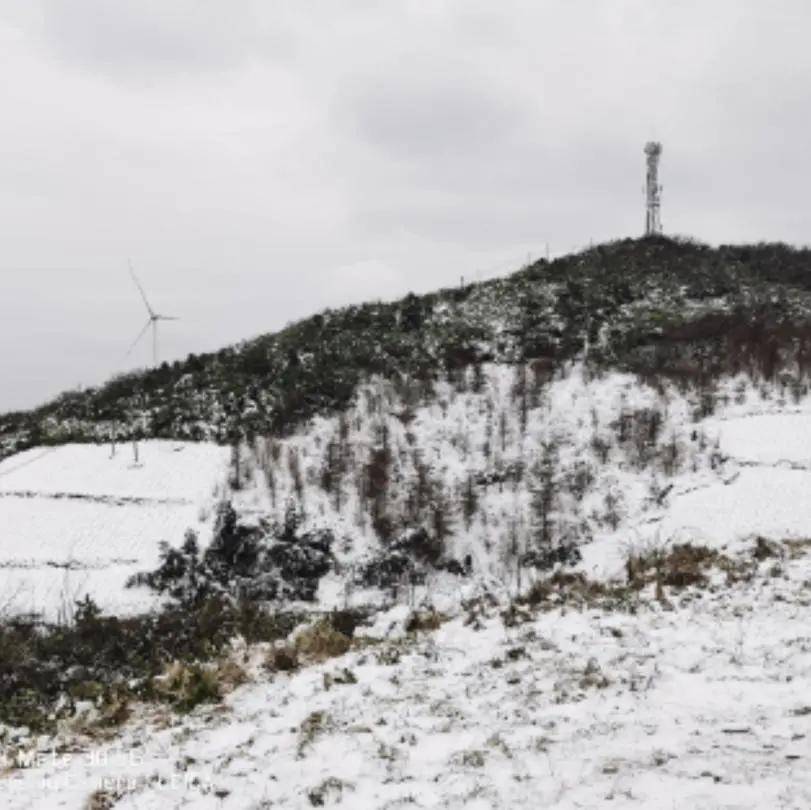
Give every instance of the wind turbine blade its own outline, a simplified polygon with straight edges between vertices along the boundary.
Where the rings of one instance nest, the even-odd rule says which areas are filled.
[[[155,315],[155,319],[160,320],[166,320],[175,321],[180,320],[180,318],[176,316]]]
[[[131,261],[128,259],[129,271],[131,276],[138,289],[146,307],[151,317],[154,317],[155,314],[148,301],[145,293],[138,279],[135,274]]]
[[[147,331],[152,323],[152,319],[150,318],[145,325],[131,345],[125,355],[125,357],[128,357]]]

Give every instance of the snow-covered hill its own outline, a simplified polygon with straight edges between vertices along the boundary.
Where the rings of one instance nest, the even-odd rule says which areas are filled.
[[[190,528],[206,546],[222,503],[232,502],[241,525],[269,544],[293,510],[301,533],[328,531],[333,538],[330,569],[317,583],[316,607],[379,605],[406,598],[454,602],[480,584],[513,596],[551,568],[558,550],[569,550],[568,562],[594,578],[622,578],[629,550],[688,541],[730,551],[758,535],[778,540],[811,536],[811,507],[805,494],[811,487],[811,400],[791,387],[758,383],[744,376],[720,380],[710,394],[659,382],[655,387],[630,374],[594,372],[577,362],[550,377],[540,368],[488,364],[421,393],[413,386],[375,379],[360,387],[347,410],[333,417],[316,417],[286,438],[259,438],[236,454],[213,444],[142,441],[137,466],[130,445],[120,446],[114,458],[105,444],[32,449],[0,463],[0,518],[6,528],[0,549],[0,580],[6,612],[36,611],[51,617],[87,592],[107,611],[130,612],[154,603],[146,589],[123,589],[128,576],[157,566],[160,540],[177,547]]]
[[[807,377],[811,370],[811,250],[773,244],[710,247],[688,239],[654,238],[617,240],[548,262],[542,259],[506,277],[385,303],[377,301],[319,313],[279,330],[207,355],[191,355],[184,361],[115,377],[99,388],[67,392],[32,412],[0,414],[0,457],[43,443],[106,440],[111,434],[232,442],[257,435],[282,435],[317,415],[335,414],[346,408],[358,387],[375,374],[390,380],[409,379],[430,382],[457,375],[481,363],[542,364],[553,371],[585,354],[602,370],[620,369],[700,385],[722,376],[744,372],[773,381],[787,369]]]
[[[289,438],[259,441],[244,466],[247,488],[234,499],[246,519],[260,513],[279,523],[292,502],[302,512],[305,527],[329,526],[342,541],[335,552],[344,575],[403,539],[420,526],[437,542],[439,565],[418,566],[427,579],[416,591],[426,595],[458,591],[463,578],[443,571],[442,562],[470,560],[475,576],[512,594],[538,574],[531,555],[544,546],[576,545],[584,558],[578,568],[600,578],[624,576],[624,561],[630,549],[688,541],[729,550],[757,535],[778,540],[811,536],[811,508],[803,494],[811,487],[811,400],[785,386],[758,383],[744,376],[721,379],[710,394],[665,383],[648,384],[634,375],[615,373],[592,375],[583,364],[573,364],[551,379],[539,381],[527,367],[488,365],[451,385],[438,386],[425,404],[409,400],[410,393],[380,380],[362,387],[347,412],[333,418],[316,418]],[[359,588],[349,601],[361,604],[370,594]],[[370,475],[386,483],[376,489]],[[546,503],[538,501],[543,492],[551,493]]]
[[[9,807],[119,808],[424,807],[808,808],[811,802],[808,609],[811,604],[811,350],[811,253],[775,246],[709,248],[688,242],[657,239],[617,242],[482,285],[319,315],[256,341],[60,398],[34,413],[6,415],[0,426],[0,550],[0,607],[6,618],[27,612],[68,621],[75,599],[89,594],[107,614],[130,615],[171,602],[173,609],[144,620],[100,620],[91,604],[75,624],[83,656],[66,653],[69,629],[3,623],[0,666],[18,641],[33,660],[0,671],[13,694],[4,702],[0,744],[7,759],[0,783]],[[200,703],[239,683],[221,705],[178,718],[165,705],[180,705],[160,684],[185,671]],[[298,641],[325,624],[340,636],[334,658],[299,656]],[[128,443],[110,454],[109,436],[140,437],[138,463]],[[227,446],[142,437],[217,438]],[[16,726],[22,719],[51,733],[39,738]],[[54,749],[50,761],[19,760]],[[177,647],[159,645],[162,625]],[[220,660],[225,642],[233,638],[229,661]],[[93,647],[107,627],[113,642]],[[37,679],[37,654],[49,665]],[[123,654],[144,637],[137,656]]]

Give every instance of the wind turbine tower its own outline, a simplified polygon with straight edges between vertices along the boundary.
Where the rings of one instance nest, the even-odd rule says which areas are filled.
[[[662,226],[660,216],[661,197],[662,187],[658,181],[658,168],[662,150],[662,143],[651,141],[645,145],[644,150],[646,157],[647,170],[646,175],[646,223],[645,236],[658,235],[662,233]]]
[[[149,316],[146,323],[128,350],[126,356],[129,356],[146,332],[151,328],[152,332],[153,365],[157,367],[158,361],[158,321],[178,320],[177,317],[164,315],[156,313],[152,308],[130,262],[129,265],[129,271],[134,283],[138,289],[146,308]]]

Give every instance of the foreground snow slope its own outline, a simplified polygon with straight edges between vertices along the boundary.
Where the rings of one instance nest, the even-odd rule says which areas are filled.
[[[107,445],[74,445],[33,449],[0,462],[0,608],[5,612],[38,612],[52,618],[82,595],[90,594],[105,610],[123,612],[146,608],[153,602],[147,592],[123,588],[128,577],[138,570],[155,567],[159,540],[178,545],[189,527],[198,531],[204,541],[210,532],[215,497],[224,487],[228,470],[229,451],[216,445],[157,441],[140,442],[138,464],[129,445],[119,446],[113,458]]]
[[[763,560],[751,582],[666,594],[670,607],[645,598],[634,612],[565,606],[506,627],[495,607],[483,608],[475,621],[460,614],[432,634],[383,641],[293,674],[270,675],[257,668],[254,681],[231,693],[224,708],[204,709],[187,718],[140,719],[111,744],[61,741],[71,756],[7,774],[0,782],[5,807],[80,810],[97,789],[96,805],[124,810],[183,807],[199,810],[258,810],[271,807],[442,808],[643,808],[647,810],[811,807],[811,640],[808,627],[811,563],[805,548],[785,548],[785,559]],[[404,607],[377,618],[376,630],[401,626]],[[50,740],[40,742],[44,759]]]

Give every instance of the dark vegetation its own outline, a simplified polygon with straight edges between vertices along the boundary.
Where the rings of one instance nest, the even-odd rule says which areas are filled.
[[[285,600],[313,601],[320,578],[329,571],[332,563],[331,549],[335,538],[330,530],[299,531],[300,514],[292,504],[287,508],[283,525],[249,528],[239,524],[236,513],[229,501],[220,505],[211,544],[201,553],[195,534],[189,531],[181,548],[176,549],[164,543],[161,547],[161,562],[154,571],[138,573],[130,582],[130,586],[145,585],[184,604],[196,606],[213,597],[257,601]]]
[[[778,244],[709,247],[689,241],[660,237],[612,242],[548,263],[542,260],[506,278],[387,303],[370,303],[322,313],[243,344],[143,371],[119,376],[100,388],[66,393],[35,411],[0,416],[0,455],[48,442],[99,440],[111,434],[235,441],[257,435],[282,435],[314,414],[339,410],[347,404],[359,382],[373,374],[421,381],[428,386],[439,376],[488,361],[528,363],[553,369],[589,347],[589,361],[597,366],[627,368],[652,377],[662,375],[691,384],[706,384],[719,374],[741,370],[770,379],[792,362],[805,373],[811,366],[811,251]]]
[[[268,662],[274,672],[296,669],[300,662],[342,654],[348,650],[356,629],[369,615],[363,610],[332,611],[299,634],[294,647],[283,642],[308,616],[301,611],[273,610],[252,599],[198,593],[191,600],[187,592],[181,600],[172,599],[158,612],[129,618],[104,616],[89,598],[79,602],[72,622],[53,626],[25,619],[0,622],[0,723],[45,732],[53,731],[59,720],[73,717],[78,701],[90,702],[98,709],[92,727],[99,732],[126,721],[132,701],[159,702],[179,712],[188,712],[200,703],[219,701],[225,684],[237,685],[245,678],[231,654],[233,640],[241,636],[247,643],[274,642]]]
[[[638,590],[652,583],[660,590],[665,587],[678,590],[693,586],[705,587],[708,583],[711,570],[715,569],[724,573],[728,583],[751,579],[753,571],[752,561],[735,559],[718,551],[704,546],[687,543],[675,544],[665,552],[651,552],[644,554],[630,556],[626,562],[626,572],[629,585]],[[751,557],[756,561],[763,559],[763,552],[768,549],[768,544],[760,538]]]
[[[0,722],[15,726],[26,726],[35,731],[52,729],[58,719],[72,716],[76,701],[92,701],[100,710],[99,725],[115,725],[126,719],[131,700],[151,700],[164,702],[183,712],[217,696],[218,683],[208,676],[205,664],[219,658],[237,634],[250,641],[271,641],[285,637],[303,617],[293,613],[268,613],[254,603],[234,601],[211,597],[193,605],[173,603],[158,613],[130,618],[104,617],[89,599],[78,604],[74,622],[66,625],[44,625],[24,620],[4,622],[0,627]],[[162,684],[160,678],[172,664],[184,679],[184,684]]]
[[[301,611],[269,608],[269,601],[312,600],[320,578],[330,568],[332,536],[327,532],[299,532],[299,515],[291,505],[281,526],[241,527],[229,502],[221,504],[211,545],[202,553],[192,532],[179,550],[163,545],[159,567],[135,576],[130,585],[147,585],[168,598],[164,607],[155,613],[127,618],[104,616],[89,598],[77,604],[73,621],[52,625],[22,617],[0,623],[0,723],[44,731],[52,730],[59,719],[72,717],[77,701],[91,701],[98,710],[96,729],[116,725],[126,720],[132,700],[162,702],[181,712],[221,698],[223,680],[236,679],[223,664],[233,640],[280,642],[307,616]],[[293,649],[282,645],[273,652],[273,670],[295,669],[303,659],[346,652],[357,625],[367,616],[363,611],[333,611],[303,634]]]

